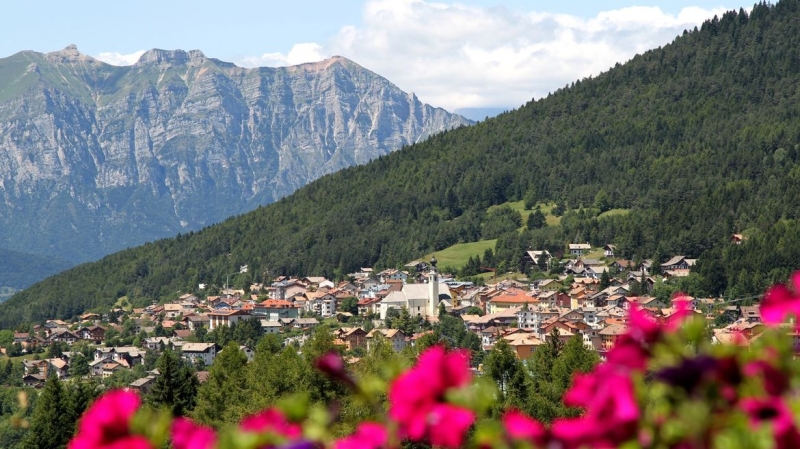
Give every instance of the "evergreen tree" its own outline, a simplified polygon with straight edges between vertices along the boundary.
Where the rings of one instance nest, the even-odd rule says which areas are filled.
[[[247,396],[245,381],[245,368],[247,364],[247,356],[241,351],[236,343],[230,342],[215,359],[209,371],[209,376],[207,381],[198,388],[197,403],[192,413],[193,417],[199,422],[211,426],[218,427],[223,424],[236,422],[230,419],[234,416],[229,412],[234,405],[241,404]]]
[[[155,407],[166,407],[170,409],[174,416],[183,416],[195,406],[198,383],[197,378],[191,368],[183,365],[177,354],[171,350],[164,350],[156,365],[159,374],[156,378],[152,389],[146,399],[148,403]]]
[[[532,230],[539,229],[546,226],[546,218],[539,208],[530,213],[527,222],[527,229]]]
[[[69,392],[69,403],[70,419],[73,429],[77,430],[77,426],[81,417],[89,406],[100,394],[97,383],[93,381],[83,381],[81,382],[73,383]]]
[[[71,409],[69,395],[59,380],[53,377],[47,379],[44,387],[37,401],[31,417],[29,430],[21,445],[23,449],[36,449],[45,448],[51,449],[65,448],[74,431],[74,416]]]
[[[534,208],[538,200],[536,192],[535,187],[531,186],[525,194],[524,199],[524,207],[526,210],[530,210]]]
[[[523,368],[514,351],[505,339],[499,339],[494,345],[492,349],[484,359],[484,370],[489,377],[494,380],[504,398],[509,391],[519,391],[521,387],[517,385],[511,385],[513,379],[519,382],[521,378],[517,372]]]
[[[568,340],[561,350],[552,367],[552,382],[564,392],[565,392],[571,384],[573,376],[577,372],[585,373],[591,371],[600,361],[597,352],[585,346],[581,335],[577,334]]]
[[[603,290],[607,288],[611,285],[611,279],[610,275],[608,271],[604,271],[601,275],[601,277],[599,287],[600,290]]]

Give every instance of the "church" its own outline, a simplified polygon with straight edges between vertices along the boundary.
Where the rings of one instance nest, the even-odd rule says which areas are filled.
[[[427,275],[427,282],[422,284],[405,284],[401,291],[392,292],[383,299],[380,304],[380,318],[385,320],[388,310],[393,308],[400,309],[405,307],[411,316],[438,317],[439,303],[443,302],[448,311],[452,305],[452,297],[448,286],[442,282],[436,267],[437,262],[434,256],[430,263],[430,270]]]

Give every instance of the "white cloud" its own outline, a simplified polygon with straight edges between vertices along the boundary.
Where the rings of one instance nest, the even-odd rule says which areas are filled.
[[[323,47],[315,43],[300,43],[294,45],[288,54],[278,53],[266,53],[258,57],[246,57],[237,62],[242,65],[248,67],[255,67],[262,66],[273,67],[295,65],[310,62],[320,61],[326,57],[323,52]]]
[[[115,66],[124,66],[131,65],[137,62],[141,56],[145,53],[145,50],[141,50],[128,54],[123,54],[116,52],[103,52],[97,55],[96,59]]]
[[[404,90],[416,93],[422,101],[451,110],[463,107],[516,107],[534,98],[539,98],[578,79],[598,75],[618,62],[623,63],[638,53],[669,43],[684,30],[699,26],[704,20],[723,13],[725,8],[708,9],[687,6],[677,14],[664,13],[660,8],[636,6],[602,12],[588,19],[566,14],[512,10],[502,7],[483,8],[421,0],[370,0],[364,6],[361,26],[344,26],[324,43],[297,43],[287,53],[275,52],[233,60],[244,67],[267,66],[283,66],[317,61],[335,55],[344,56],[387,78]],[[142,51],[127,55],[111,52],[98,54],[98,59],[117,65],[133,64]]]
[[[298,44],[287,54],[271,53],[237,62],[250,66],[293,64],[340,54],[387,78],[405,90],[415,92],[423,101],[452,110],[461,107],[518,106],[534,98],[538,98],[575,80],[606,71],[617,62],[625,62],[636,54],[668,43],[676,36],[716,14],[722,14],[726,9],[683,8],[677,15],[666,13],[657,7],[630,7],[603,12],[590,19],[570,15],[531,11],[513,11],[502,7],[482,8],[417,0],[373,0],[364,5],[362,26],[345,26],[325,44]]]

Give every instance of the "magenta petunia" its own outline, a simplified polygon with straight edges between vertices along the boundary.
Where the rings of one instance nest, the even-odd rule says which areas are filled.
[[[387,446],[388,433],[384,426],[379,423],[373,422],[361,422],[358,426],[354,434],[336,441],[334,445],[334,449],[379,449]]]
[[[745,376],[761,378],[763,382],[765,390],[770,396],[780,396],[789,389],[790,379],[787,375],[765,360],[758,360],[747,363],[743,370]]]
[[[792,275],[792,280],[793,290],[791,290],[785,285],[781,284],[771,287],[764,296],[760,304],[760,311],[763,322],[768,325],[777,325],[783,323],[791,314],[796,317],[800,317],[800,270]]]
[[[534,419],[529,417],[518,410],[513,409],[507,411],[502,418],[503,426],[510,438],[513,440],[527,441],[535,446],[542,446],[546,444],[548,433],[546,428],[540,423]]]
[[[632,304],[628,313],[628,324],[629,326],[628,333],[634,341],[643,344],[649,344],[658,340],[662,333],[661,325],[637,304]]]
[[[94,402],[84,414],[80,421],[77,434],[68,445],[69,449],[103,449],[127,447],[135,449],[149,449],[153,447],[145,437],[131,434],[130,422],[134,415],[141,405],[141,400],[136,392],[121,390],[112,390],[102,396]]]
[[[435,346],[423,352],[415,366],[401,375],[392,383],[389,393],[389,417],[398,424],[400,437],[418,441],[428,438],[432,441],[444,441],[440,444],[448,447],[444,442],[459,440],[474,421],[474,412],[445,404],[445,395],[448,389],[464,387],[470,383],[471,375],[467,351],[455,351],[447,352],[442,346]]]
[[[650,354],[649,348],[643,343],[633,339],[629,334],[623,334],[608,353],[606,358],[609,365],[634,371],[643,371],[646,369]]]
[[[683,322],[693,314],[693,310],[691,306],[691,302],[688,297],[681,293],[674,295],[672,302],[675,305],[676,311],[666,319],[664,327],[667,331],[676,331],[683,323]]]
[[[740,406],[741,408],[749,418],[751,425],[756,428],[766,424],[770,426],[772,430],[776,449],[790,449],[800,447],[800,433],[795,425],[793,413],[781,397],[771,397],[769,398],[746,398],[741,401]]]
[[[264,433],[269,432],[290,439],[298,439],[302,434],[302,429],[299,424],[288,421],[284,415],[279,409],[271,408],[245,418],[240,422],[240,428],[245,431],[256,433]]]
[[[460,447],[467,432],[475,420],[475,414],[473,411],[449,404],[437,404],[430,411],[428,415],[429,423],[429,439],[432,445],[436,447],[451,448],[455,449]]]
[[[172,447],[175,449],[211,449],[215,447],[217,442],[217,436],[214,430],[197,424],[187,418],[179,417],[173,421],[171,429],[171,435]]]
[[[622,443],[635,438],[640,412],[636,399],[633,383],[628,373],[607,363],[598,366],[590,373],[578,374],[574,377],[572,386],[563,397],[565,405],[585,408],[585,414],[577,418],[556,420],[551,429],[552,437],[566,448],[593,447],[616,447]]]

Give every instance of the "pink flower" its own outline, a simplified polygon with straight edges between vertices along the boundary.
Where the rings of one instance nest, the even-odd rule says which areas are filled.
[[[567,448],[592,447],[617,447],[622,443],[636,437],[638,421],[640,414],[635,395],[633,383],[628,373],[619,370],[614,366],[607,363],[599,365],[592,373],[575,375],[572,386],[564,396],[564,403],[569,406],[586,408],[586,414],[578,418],[556,420],[551,428],[552,436]]]
[[[767,361],[761,360],[757,360],[749,363],[744,367],[744,374],[748,376],[762,378],[766,392],[771,396],[779,396],[789,389],[790,380],[789,377]]]
[[[516,410],[513,409],[506,412],[502,417],[503,426],[512,440],[520,440],[529,442],[537,446],[545,446],[548,436],[548,432],[542,424],[535,420]]]
[[[662,331],[660,324],[637,304],[631,304],[628,317],[629,323],[628,333],[633,339],[633,340],[642,344],[649,344],[655,342],[660,338]]]
[[[475,419],[475,413],[470,410],[448,404],[438,404],[433,407],[428,416],[430,428],[429,439],[432,445],[436,447],[453,448],[457,448],[461,447],[464,437]]]
[[[423,353],[414,367],[402,374],[392,383],[389,393],[389,416],[398,423],[401,436],[418,441],[428,436],[434,445],[438,440],[442,446],[451,447],[449,443],[462,440],[464,434],[474,420],[474,413],[468,410],[444,404],[444,397],[447,389],[464,387],[470,383],[469,357],[465,351],[453,351],[448,353],[440,346],[434,346]]]
[[[674,313],[667,318],[665,325],[667,331],[676,331],[686,319],[693,314],[690,299],[680,292],[674,296],[672,301],[675,306],[676,310]]]
[[[322,372],[332,378],[341,382],[351,388],[356,388],[356,382],[346,370],[345,363],[341,356],[335,351],[330,351],[320,357],[315,362],[315,367]]]
[[[153,449],[152,445],[144,436],[131,434],[130,422],[142,402],[135,392],[120,390],[112,390],[102,396],[91,405],[81,418],[77,434],[68,445],[68,449],[113,449],[120,448],[143,449]]]
[[[795,426],[794,421],[793,414],[782,398],[774,397],[761,399],[753,398],[746,398],[741,401],[741,408],[748,416],[753,427],[757,428],[765,424],[771,424],[776,449],[787,449],[800,447],[800,433]]]
[[[217,436],[213,429],[198,425],[189,419],[180,417],[173,421],[171,429],[172,448],[177,449],[211,449],[216,446]]]
[[[302,434],[302,427],[298,424],[289,422],[280,410],[274,408],[270,408],[242,420],[240,424],[241,429],[248,432],[261,433],[265,433],[269,432],[290,439],[298,439]]]
[[[334,449],[377,449],[385,447],[388,439],[388,434],[386,430],[381,424],[373,422],[363,422],[358,425],[355,433],[347,437],[341,439],[335,442]]]
[[[619,339],[614,346],[608,353],[606,358],[609,365],[625,368],[634,371],[645,371],[650,354],[649,348],[643,343],[634,339],[628,334],[624,334]]]
[[[773,325],[782,324],[789,314],[800,318],[800,270],[792,275],[793,292],[785,285],[781,284],[771,287],[766,293],[760,304],[760,311],[763,322],[769,325]]]

